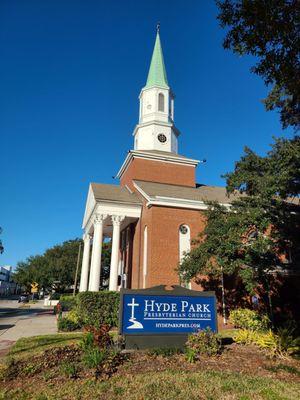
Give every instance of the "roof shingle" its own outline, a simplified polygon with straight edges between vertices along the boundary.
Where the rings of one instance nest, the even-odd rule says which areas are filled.
[[[117,185],[106,184],[90,183],[96,200],[103,200],[117,202],[136,204],[141,204],[141,201],[135,193],[131,193],[126,187],[121,187]]]
[[[144,192],[151,197],[168,197],[176,199],[181,199],[197,201],[216,201],[220,203],[226,204],[231,202],[239,197],[239,195],[232,195],[228,196],[225,187],[210,186],[202,185],[196,188],[189,187],[176,185],[142,181],[135,180],[136,185]]]

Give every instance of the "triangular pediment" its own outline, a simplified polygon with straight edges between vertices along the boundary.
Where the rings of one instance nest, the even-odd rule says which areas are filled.
[[[83,228],[85,227],[95,207],[96,203],[96,201],[92,187],[92,186],[90,183],[89,187],[85,210],[82,227]]]

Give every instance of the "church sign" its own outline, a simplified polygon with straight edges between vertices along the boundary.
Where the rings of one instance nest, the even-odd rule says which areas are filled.
[[[202,292],[189,290],[179,286],[175,286],[173,290],[166,290],[164,286],[158,286],[153,288],[138,290],[129,290],[125,289],[121,290],[120,321],[120,333],[125,335],[126,348],[140,348],[166,346],[175,346],[182,347],[186,340],[188,334],[207,328],[217,332],[216,303],[215,292]]]

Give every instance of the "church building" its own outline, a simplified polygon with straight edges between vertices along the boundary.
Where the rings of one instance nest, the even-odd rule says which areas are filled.
[[[146,288],[162,284],[167,285],[182,284],[176,269],[184,254],[190,250],[192,239],[197,237],[198,233],[203,230],[205,223],[203,212],[207,207],[205,201],[213,200],[225,205],[229,204],[231,200],[227,197],[225,188],[196,184],[195,173],[200,160],[181,155],[179,142],[181,135],[174,122],[175,96],[168,82],[158,29],[146,84],[141,90],[139,98],[139,119],[133,133],[133,149],[129,151],[117,174],[119,185],[90,183],[83,222],[84,244],[80,291],[98,291],[101,277],[101,255],[103,239],[110,237],[112,241],[112,249],[110,267],[109,290],[120,290],[120,288]],[[187,285],[194,290],[201,289],[194,281]]]

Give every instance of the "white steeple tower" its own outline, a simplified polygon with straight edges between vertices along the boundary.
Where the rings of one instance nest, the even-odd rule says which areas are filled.
[[[155,44],[152,57],[146,85],[142,90],[139,97],[140,103],[139,123],[134,130],[134,150],[156,150],[177,153],[178,149],[177,138],[180,133],[175,127],[173,120],[174,118],[174,96],[168,84],[159,34],[159,24],[158,24]]]

